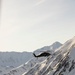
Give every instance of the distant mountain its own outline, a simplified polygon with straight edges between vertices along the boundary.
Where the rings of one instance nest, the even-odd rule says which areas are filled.
[[[49,57],[39,57],[38,59],[36,58],[32,58],[31,60],[24,64],[8,72],[2,75],[75,75],[75,37],[69,40],[59,48],[54,51]]]
[[[45,46],[41,48],[34,51],[37,55],[38,54],[44,51],[52,51],[52,52],[59,48],[59,47],[63,45],[64,44],[60,44],[62,43],[56,41],[56,43],[55,41],[52,45],[48,46]]]
[[[0,65],[1,67],[5,67],[9,66],[16,67],[26,62],[33,57],[32,54],[32,52],[0,52]]]

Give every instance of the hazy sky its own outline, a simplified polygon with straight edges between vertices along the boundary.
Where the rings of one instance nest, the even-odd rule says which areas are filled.
[[[0,51],[33,51],[39,48],[47,45],[51,45],[53,42],[58,41],[62,43],[63,43],[67,40],[73,37],[74,35],[75,37],[75,0],[2,0],[1,9],[1,17],[0,34]]]
[[[0,26],[1,24],[1,0],[0,1]]]

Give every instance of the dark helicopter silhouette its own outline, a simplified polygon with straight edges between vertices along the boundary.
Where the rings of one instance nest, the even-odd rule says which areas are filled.
[[[47,57],[51,55],[49,52],[45,52],[41,53],[41,54],[36,56],[35,53],[33,53],[34,57],[38,57],[36,58],[41,57]]]

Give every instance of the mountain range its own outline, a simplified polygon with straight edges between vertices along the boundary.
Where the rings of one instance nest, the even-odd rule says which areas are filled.
[[[3,75],[1,74],[8,72],[9,70],[10,72],[12,68],[13,69],[21,65],[22,64],[27,63],[27,61],[31,61],[31,62],[36,60],[33,55],[32,52],[0,52],[0,69],[1,73],[0,71],[1,75]],[[45,46],[41,48],[34,51],[34,52],[38,54],[44,51],[48,51],[46,50],[51,51],[53,51],[60,47],[62,44],[58,42],[57,42],[53,43],[53,44],[49,46]],[[29,64],[31,64],[30,62]],[[41,60],[40,59],[40,61],[41,61]],[[39,62],[39,61],[38,60],[38,62]]]
[[[0,74],[3,75],[75,75],[75,37],[73,37],[73,38],[67,41],[61,46],[57,49],[54,51],[50,53],[52,54],[48,57],[41,57],[37,58],[33,57],[32,59],[18,67],[11,70],[4,74]]]

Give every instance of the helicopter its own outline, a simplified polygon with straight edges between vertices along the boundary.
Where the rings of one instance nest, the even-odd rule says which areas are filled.
[[[47,57],[51,55],[50,50],[46,50],[48,51],[38,51],[43,53],[40,53],[42,54],[37,55],[34,53],[33,52],[34,57],[38,57],[36,58],[41,57]]]

